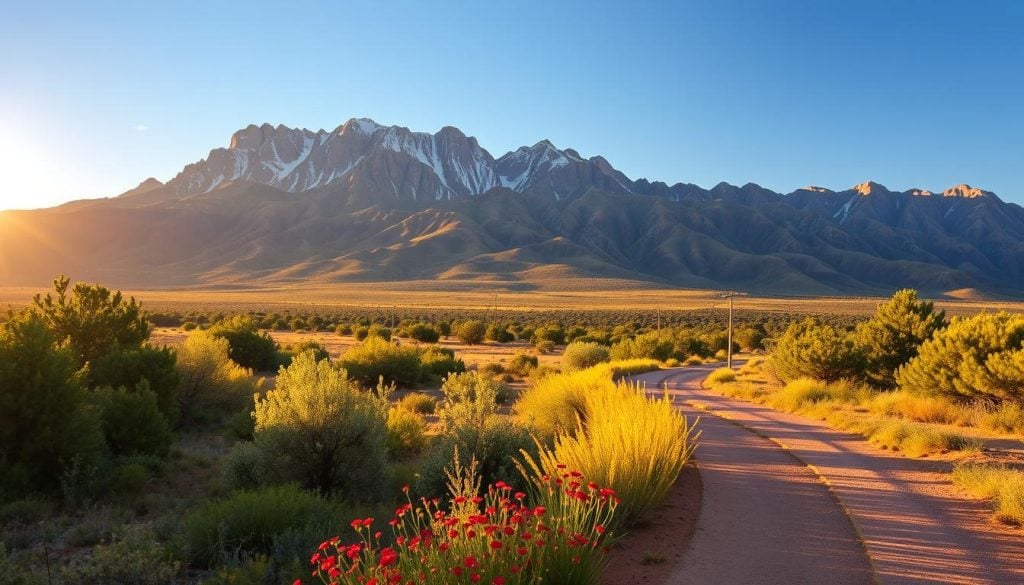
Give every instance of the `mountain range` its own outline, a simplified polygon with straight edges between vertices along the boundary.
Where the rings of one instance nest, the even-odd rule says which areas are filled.
[[[430,134],[353,118],[332,131],[251,125],[234,133],[227,148],[217,148],[166,183],[151,178],[117,197],[77,201],[50,209],[0,212],[0,284],[43,285],[59,272],[125,287],[252,286],[309,282],[434,280],[515,286],[540,280],[612,278],[694,288],[730,288],[777,294],[875,294],[909,286],[934,294],[970,289],[999,295],[1024,292],[1024,209],[987,191],[960,184],[938,194],[918,189],[896,192],[870,181],[840,192],[813,186],[783,195],[750,183],[739,187],[723,183],[707,189],[691,184],[630,179],[601,156],[586,157],[543,140],[495,158],[474,138],[451,126]]]

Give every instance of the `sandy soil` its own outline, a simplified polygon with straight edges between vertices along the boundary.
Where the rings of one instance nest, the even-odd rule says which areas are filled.
[[[775,448],[762,451],[766,457],[770,452],[788,453],[825,478],[834,496],[853,522],[869,556],[877,583],[1024,583],[1024,542],[1021,530],[991,523],[985,503],[964,498],[949,481],[949,461],[912,459],[871,448],[861,437],[831,429],[817,421],[726,398],[700,388],[696,380],[710,372],[714,366],[658,371],[641,377],[652,387],[667,385],[676,402],[685,408],[687,404],[700,403],[712,411],[704,420],[705,433],[726,423],[751,435],[772,439]],[[835,558],[835,541],[821,541],[815,554],[789,561],[805,568],[803,577],[789,581],[800,583],[834,583],[834,576],[810,570],[824,558]],[[699,526],[684,561],[671,583],[700,582],[687,579],[682,573],[691,557],[698,561],[698,546],[705,537]],[[780,527],[770,527],[766,534],[783,534],[794,546],[814,526],[798,524],[783,531]],[[759,550],[722,543],[733,555],[733,564],[744,564],[749,556],[761,557]],[[755,517],[742,517],[729,507],[719,512],[719,523],[744,522],[755,527]],[[708,500],[712,490],[705,468],[701,468],[705,483],[703,518],[714,519]],[[746,463],[738,455],[728,461],[737,473],[763,461],[760,457]],[[720,568],[704,582],[767,582],[723,579]],[[708,451],[698,450],[698,464]],[[715,435],[705,435],[705,446]]]

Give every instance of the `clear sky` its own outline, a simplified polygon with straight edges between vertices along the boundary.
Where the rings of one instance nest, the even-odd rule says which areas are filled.
[[[1005,199],[1024,203],[1024,1],[858,1],[786,0],[642,2],[565,2],[287,1],[60,2],[3,0],[0,28],[0,209],[48,206],[64,200],[118,194],[151,175],[165,181],[215,147],[226,146],[232,132],[252,122],[330,129],[355,116],[427,131],[455,124],[496,155],[543,138],[586,155],[602,154],[628,176],[700,184],[753,182],[784,192],[812,183],[840,190],[869,179],[899,190],[915,187],[938,190],[963,182],[995,191]]]

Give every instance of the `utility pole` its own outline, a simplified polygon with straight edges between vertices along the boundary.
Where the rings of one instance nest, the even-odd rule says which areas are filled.
[[[736,292],[731,291],[721,293],[721,298],[727,298],[729,302],[728,327],[727,356],[727,367],[731,369],[732,367],[733,341],[733,298],[739,296],[746,296],[746,293]]]

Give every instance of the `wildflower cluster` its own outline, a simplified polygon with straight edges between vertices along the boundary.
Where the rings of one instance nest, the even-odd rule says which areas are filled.
[[[422,499],[414,506],[406,487],[407,503],[398,508],[390,522],[390,537],[375,529],[373,517],[350,522],[357,539],[350,543],[337,536],[324,542],[312,557],[313,575],[329,585],[398,585],[480,583],[486,585],[519,585],[543,583],[591,583],[602,567],[602,559],[609,536],[607,529],[619,501],[612,490],[585,481],[580,473],[568,471],[562,477],[545,479],[553,488],[542,496],[543,504],[529,505],[527,495],[502,482],[489,486],[481,497],[472,481],[455,486],[446,511],[438,499]]]

